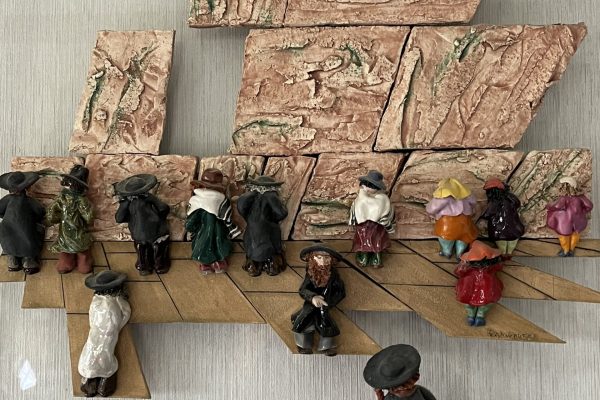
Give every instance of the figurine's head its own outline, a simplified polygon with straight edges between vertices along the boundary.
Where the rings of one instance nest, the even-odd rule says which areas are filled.
[[[456,179],[452,178],[447,178],[439,182],[436,190],[434,191],[433,196],[435,198],[441,199],[443,198],[452,197],[457,200],[461,200],[466,198],[471,195],[471,190],[465,187],[462,183]]]
[[[270,191],[275,191],[279,189],[284,182],[277,182],[274,178],[269,176],[262,175],[253,179],[249,179],[246,183],[246,189],[249,191],[256,191],[260,193],[264,193]]]
[[[301,251],[300,256],[301,260],[307,262],[307,273],[312,281],[319,287],[323,287],[327,285],[332,272],[333,267],[341,261],[349,265],[353,265],[336,251],[327,247],[319,245],[315,245],[304,249]]]
[[[75,192],[79,193],[83,193],[87,190],[88,186],[87,182],[89,174],[89,170],[82,165],[75,165],[68,174],[62,174],[62,178],[61,185],[70,189]]]
[[[383,174],[375,170],[371,170],[364,176],[359,177],[360,188],[368,193],[368,194],[372,194],[377,192],[386,190],[386,186],[384,180]]]
[[[95,294],[115,296],[127,296],[124,285],[127,275],[123,273],[121,273],[111,270],[105,270],[87,277],[85,281],[85,286],[93,290]]]
[[[388,347],[375,354],[367,363],[363,372],[363,376],[366,382],[372,387],[376,389],[386,389],[395,394],[402,395],[402,397],[409,395],[414,391],[416,383],[420,377],[419,372],[421,358],[417,350],[413,347],[409,345],[400,344]]]
[[[579,194],[579,192],[577,182],[573,177],[569,176],[565,176],[559,179],[560,186],[560,191],[562,195],[571,196],[573,196]]]
[[[471,243],[469,251],[464,253],[460,258],[462,262],[466,262],[472,265],[477,266],[483,267],[496,264],[500,261],[501,255],[501,251],[495,248],[493,248],[482,242],[477,240]]]
[[[200,180],[192,181],[191,183],[192,189],[205,189],[214,190],[219,192],[225,194],[227,190],[227,184],[224,182],[225,178],[223,174],[220,170],[213,168],[208,168],[201,174]]]
[[[509,190],[508,186],[499,179],[497,178],[492,178],[486,181],[483,188],[486,192],[488,199],[491,199],[500,197],[504,194]]]
[[[155,175],[147,174],[139,174],[127,178],[113,185],[117,195],[125,197],[130,197],[147,195],[149,191],[158,185],[158,180]]]
[[[4,174],[0,176],[0,187],[8,191],[13,194],[21,193],[26,190],[36,182],[40,177],[38,173],[32,172],[10,172]]]

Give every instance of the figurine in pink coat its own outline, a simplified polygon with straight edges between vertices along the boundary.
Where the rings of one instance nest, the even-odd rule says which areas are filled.
[[[559,180],[561,187],[561,195],[558,200],[552,203],[547,206],[547,226],[556,232],[559,236],[559,240],[561,248],[559,256],[566,257],[573,256],[576,247],[580,239],[580,233],[586,229],[588,221],[588,214],[593,208],[593,203],[583,194],[577,191],[577,183],[573,177],[564,177]]]

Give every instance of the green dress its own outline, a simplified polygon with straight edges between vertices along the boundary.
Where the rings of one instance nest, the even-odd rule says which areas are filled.
[[[232,250],[232,243],[229,237],[229,231],[224,221],[218,218],[213,214],[199,208],[187,217],[186,224],[186,230],[192,234],[192,258],[205,265],[224,260],[229,256]]]
[[[52,245],[51,250],[56,253],[76,253],[83,252],[89,249],[92,243],[92,238],[88,228],[93,218],[93,214],[91,205],[88,199],[82,194],[68,189],[64,189],[51,205],[47,212],[47,220],[50,225],[59,224],[59,231],[57,241]]]

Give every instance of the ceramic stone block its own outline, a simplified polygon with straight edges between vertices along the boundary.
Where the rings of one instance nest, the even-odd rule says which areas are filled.
[[[564,176],[571,176],[577,181],[579,190],[591,199],[592,181],[592,154],[590,150],[584,149],[562,149],[560,150],[534,151],[529,153],[511,178],[509,183],[513,191],[521,200],[522,206],[520,210],[521,218],[526,227],[526,237],[535,238],[556,237],[555,233],[546,227],[546,206],[558,199],[560,186],[559,179]]]
[[[319,157],[302,202],[301,208],[296,219],[293,236],[293,240],[332,239],[348,239],[352,237],[352,227],[348,226],[349,212],[351,205],[359,190],[358,177],[366,175],[369,170],[379,170],[384,176],[384,181],[388,188],[392,187],[405,156],[401,154],[356,153],[352,154],[326,154]]]
[[[493,150],[463,150],[459,151],[417,151],[412,153],[408,159],[392,191],[390,198],[395,208],[396,214],[396,231],[391,237],[399,239],[421,239],[433,237],[434,220],[425,212],[425,204],[430,201],[439,181],[443,179],[452,177],[459,180],[472,191],[477,200],[477,212],[474,218],[475,221],[487,205],[486,195],[483,187],[486,180],[495,177],[505,181],[518,166],[523,157],[523,153],[519,151]]]
[[[199,28],[222,26],[257,26],[266,27],[281,26],[283,22],[286,6],[286,0],[214,0],[210,1],[204,0],[189,0],[189,8],[188,23],[190,27]]]
[[[316,154],[326,152],[371,152],[376,133],[398,66],[401,52],[409,29],[405,27],[340,27],[336,28],[313,28],[258,30],[251,31],[246,41],[244,68],[236,115],[231,152],[237,154],[283,155]]]
[[[84,164],[85,159],[80,157],[14,157],[11,162],[11,171],[20,171],[24,172],[39,171],[47,169],[61,173],[69,173],[73,166],[79,164]],[[44,176],[28,189],[28,194],[38,200],[46,209],[62,189],[60,177],[52,176]],[[54,226],[46,229],[46,239],[53,240],[57,235],[57,227]]]
[[[122,240],[132,240],[126,224],[117,224],[114,217],[118,207],[118,199],[115,195],[113,184],[135,174],[147,173],[155,175],[159,181],[159,185],[152,192],[161,200],[170,205],[171,209],[168,219],[172,241],[184,240],[184,223],[186,216],[188,201],[191,195],[191,188],[190,184],[195,175],[197,167],[197,158],[192,156],[167,155],[163,156],[135,155],[112,155],[94,154],[87,157],[86,166],[90,171],[88,196],[94,207],[94,222],[92,228],[94,239],[99,241]]]
[[[297,156],[295,157],[275,157],[269,158],[266,165],[264,174],[270,176],[283,183],[280,189],[280,196],[288,211],[288,217],[281,223],[282,239],[287,240],[291,233],[296,215],[298,211],[302,198],[305,193],[307,185],[316,163],[316,158]]]
[[[378,132],[376,150],[460,148],[511,148],[517,144],[534,117],[548,88],[559,80],[587,32],[584,24],[574,25],[527,26],[485,26],[417,27],[412,30],[405,49],[392,93]]]
[[[100,31],[93,51],[85,88],[76,113],[76,119],[70,146],[72,152],[83,154],[92,153],[143,153],[158,154],[166,117],[167,88],[171,69],[175,31],[134,31],[122,32]]]

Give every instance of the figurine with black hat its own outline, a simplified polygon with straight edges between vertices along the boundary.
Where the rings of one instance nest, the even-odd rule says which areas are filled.
[[[298,352],[302,354],[311,354],[313,350],[314,332],[319,333],[319,340],[317,351],[328,356],[333,356],[337,354],[335,337],[341,334],[335,321],[330,314],[330,310],[338,305],[346,297],[345,286],[334,266],[341,262],[351,265],[341,254],[327,247],[319,245],[315,245],[304,249],[300,252],[300,258],[307,263],[305,278],[299,289],[299,294],[304,300],[304,304],[301,309],[296,312],[291,316],[292,328]]]
[[[45,209],[37,200],[27,195],[27,191],[40,177],[37,172],[11,172],[0,175],[0,187],[10,192],[0,200],[0,217],[2,221],[0,225],[0,242],[3,253],[7,255],[8,271],[18,271],[23,270],[27,274],[33,274],[39,272],[39,256],[42,250],[45,232],[44,221]]]
[[[49,225],[58,224],[58,238],[50,249],[55,253],[59,253],[59,257],[56,270],[60,273],[69,273],[75,269],[79,272],[86,274],[91,272],[93,262],[90,248],[92,244],[92,238],[88,228],[94,218],[91,203],[85,195],[88,188],[87,181],[90,171],[82,165],[75,165],[68,174],[59,174],[62,178],[61,184],[64,188],[48,209],[46,218]]]
[[[458,278],[456,285],[456,298],[460,303],[464,304],[467,315],[467,324],[471,326],[484,326],[486,323],[486,316],[492,305],[501,299],[503,288],[503,284],[496,274],[503,269],[502,254],[498,249],[493,248],[482,242],[478,241],[473,241],[469,250],[461,256],[461,262],[455,270],[455,274]]]
[[[247,224],[244,234],[244,248],[246,252],[246,262],[243,268],[253,277],[258,276],[264,271],[271,276],[277,275],[284,270],[286,266],[281,235],[280,223],[287,217],[288,213],[278,194],[278,190],[283,183],[277,181],[269,176],[259,176],[254,179],[249,179],[246,183],[247,192],[240,197],[237,203],[238,213],[243,217]]]
[[[420,377],[419,368],[420,370],[421,359],[420,355],[416,349],[409,345],[399,344],[385,348],[370,358],[365,367],[363,373],[364,380],[374,389],[378,400],[394,400],[398,399],[413,400],[436,400],[433,394],[425,388],[416,384]],[[385,389],[388,394],[383,394]]]
[[[189,201],[186,223],[186,230],[191,234],[192,244],[192,258],[200,263],[200,271],[204,274],[225,272],[228,267],[227,258],[232,252],[233,245],[231,240],[241,234],[240,229],[232,222],[232,208],[230,200],[226,195],[227,187],[223,173],[219,169],[209,168],[202,173],[200,180],[190,182],[194,193]]]
[[[127,223],[134,242],[137,256],[136,268],[141,275],[148,275],[155,271],[159,274],[168,272],[170,265],[168,250],[169,246],[169,231],[167,220],[170,209],[169,205],[163,202],[150,192],[159,184],[156,176],[149,174],[139,174],[127,178],[113,185],[119,200],[119,206],[115,216],[116,223]]]
[[[352,251],[356,253],[356,261],[362,267],[372,266],[377,269],[383,267],[381,253],[391,245],[389,234],[394,232],[394,209],[387,194],[383,176],[379,171],[371,170],[366,175],[359,178],[360,188],[358,194],[351,207],[349,225],[355,226],[355,231]]]
[[[125,274],[110,270],[106,270],[89,276],[85,279],[85,286],[94,291],[89,311],[89,318],[90,328],[87,340],[80,356],[78,366],[78,371],[82,378],[81,383],[81,390],[88,397],[99,395],[103,397],[111,396],[115,392],[117,385],[117,379],[118,361],[115,355],[115,349],[121,330],[129,320],[131,312],[126,289],[124,285],[126,278]]]

